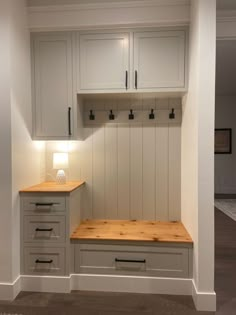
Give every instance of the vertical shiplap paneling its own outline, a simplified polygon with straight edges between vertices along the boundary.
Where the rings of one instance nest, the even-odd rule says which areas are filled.
[[[105,219],[117,219],[118,217],[117,207],[118,201],[117,199],[118,191],[117,183],[118,185],[117,174],[118,172],[117,167],[118,163],[117,144],[117,125],[112,125],[114,126],[109,126],[105,127]]]
[[[181,129],[180,125],[170,125],[169,128],[169,220],[180,220],[181,210],[181,190],[180,192],[181,186]]]
[[[87,184],[83,194],[82,203],[84,218],[105,219],[139,219],[168,221],[167,220],[180,220],[180,161],[181,144],[180,133],[181,123],[180,110],[176,110],[176,116],[174,121],[169,121],[169,110],[173,107],[181,110],[181,100],[170,99],[168,104],[168,99],[145,99],[142,104],[139,99],[124,99],[117,100],[90,100],[89,104],[85,104],[86,110],[93,109],[96,116],[96,121],[92,122],[93,126],[85,128],[86,139],[81,148],[81,178],[85,179]],[[110,109],[114,110],[118,124],[112,124],[109,120],[105,123]],[[158,123],[148,120],[149,109],[154,107],[156,118]],[[128,121],[129,108],[134,108],[135,121]],[[87,124],[92,124],[88,119]]]
[[[156,142],[155,125],[150,125],[144,124],[143,127],[143,220],[155,220],[156,204],[155,206],[156,199],[155,201],[156,187],[156,177],[155,173],[156,163],[155,159],[156,151]]]
[[[130,219],[130,131],[129,126],[118,126],[117,131],[118,132],[117,139],[117,144],[118,172],[118,176],[117,180],[118,184],[118,219]]]
[[[169,161],[168,156],[169,152],[168,139],[169,138],[168,131],[168,125],[157,125],[156,130],[156,220],[167,221],[168,219],[168,200],[169,196],[168,192],[169,188],[168,187],[169,183],[168,176],[168,167]]]
[[[93,128],[93,219],[102,219],[106,218],[105,215],[105,128],[103,127]]]
[[[143,175],[142,166],[143,166],[142,157],[143,150],[142,149],[143,144],[142,139],[142,125],[136,125],[134,126],[130,126],[130,211],[131,219],[135,219],[139,220],[143,219],[143,211],[142,207],[143,203],[143,182],[142,173]]]
[[[82,219],[91,218],[93,218],[93,206],[92,201],[93,179],[93,158],[92,160],[93,152],[93,145],[92,147],[93,139],[93,129],[91,128],[86,127],[85,129],[84,127],[84,136],[85,140],[81,142],[81,147],[80,151],[81,159],[80,157],[81,165],[81,179],[85,180],[86,184],[83,188],[82,190],[81,199],[81,205],[82,209],[81,213]]]

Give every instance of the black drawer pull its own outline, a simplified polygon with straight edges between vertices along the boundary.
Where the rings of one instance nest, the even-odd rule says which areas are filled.
[[[136,69],[135,71],[135,89],[137,89],[138,81],[137,83],[138,78],[138,74]]]
[[[35,203],[35,206],[52,206],[55,204],[53,203]]]
[[[38,260],[35,260],[36,265],[37,263],[44,264],[52,264],[53,262],[53,260],[42,260],[36,259]]]
[[[146,263],[146,260],[145,259],[141,260],[136,260],[122,259],[115,258],[115,262],[121,262],[136,263]]]
[[[36,228],[35,231],[38,232],[52,232],[53,230],[53,228]]]
[[[128,71],[126,71],[125,74],[126,74],[125,77],[125,85],[127,91],[128,88]]]
[[[71,126],[71,107],[68,107],[68,133],[70,137],[72,135]]]

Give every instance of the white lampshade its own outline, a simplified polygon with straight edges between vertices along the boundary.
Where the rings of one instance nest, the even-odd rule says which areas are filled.
[[[53,168],[56,169],[64,169],[68,168],[68,153],[53,153]]]

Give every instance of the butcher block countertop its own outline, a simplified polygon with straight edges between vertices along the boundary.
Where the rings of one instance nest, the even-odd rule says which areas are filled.
[[[45,182],[20,190],[21,193],[28,193],[33,192],[31,193],[44,192],[67,192],[69,193],[73,191],[81,186],[85,184],[85,182],[83,181],[69,181],[65,184],[58,184],[55,182]]]
[[[184,226],[181,222],[170,222],[148,221],[124,220],[86,220],[81,222],[81,223],[71,236],[71,240],[106,240],[129,241],[147,241],[151,242],[172,243],[185,243],[191,245],[193,242],[190,236]]]

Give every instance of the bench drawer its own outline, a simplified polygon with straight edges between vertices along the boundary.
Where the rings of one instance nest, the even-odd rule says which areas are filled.
[[[31,275],[65,275],[65,252],[64,248],[38,248],[24,247],[24,274]]]
[[[66,210],[66,201],[65,197],[61,196],[42,195],[44,196],[27,197],[23,197],[22,199],[23,205],[23,210],[26,211],[33,211],[36,213],[46,213],[61,212]]]
[[[65,216],[56,216],[50,215],[52,216],[40,215],[24,215],[24,242],[36,242],[34,243],[41,242],[54,242],[56,243],[65,242],[66,234]]]
[[[111,245],[82,244],[77,244],[75,247],[75,271],[79,273],[111,274],[125,274],[149,276],[187,278],[189,277],[189,255],[188,248],[174,247],[143,246]]]

